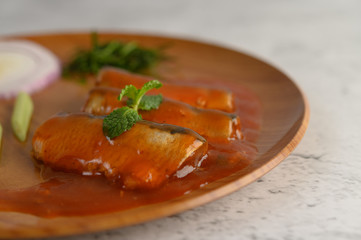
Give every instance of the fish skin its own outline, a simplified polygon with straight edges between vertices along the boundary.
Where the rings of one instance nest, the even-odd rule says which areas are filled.
[[[239,117],[234,114],[224,112],[212,109],[200,109],[179,101],[164,98],[158,109],[147,111],[139,111],[143,119],[159,123],[164,123],[176,125],[183,127],[190,128],[204,137],[209,141],[216,142],[222,142],[226,143],[232,140],[242,138],[241,129],[241,123]],[[83,111],[96,115],[107,115],[115,109],[126,106],[126,98],[119,102],[117,98],[121,91],[120,89],[107,87],[96,87],[90,90],[87,101],[83,107]]]
[[[195,107],[207,109],[215,109],[231,113],[235,111],[235,106],[233,92],[217,89],[183,85],[179,85],[163,83],[161,88],[149,91],[150,94],[161,94],[165,97],[187,103]],[[147,82],[154,79],[147,76],[131,73],[121,69],[110,67],[105,67],[99,72],[96,84],[99,86],[113,87],[122,89],[127,85],[131,84],[138,88],[140,88]]]
[[[153,189],[162,185],[183,166],[189,165],[196,168],[200,159],[205,155],[208,147],[207,141],[192,130],[166,124],[159,124],[146,121],[139,121],[129,130],[114,139],[110,139],[104,136],[102,130],[102,117],[93,116],[87,113],[78,113],[76,114],[64,114],[50,118],[37,129],[33,138],[33,157],[55,170],[85,175],[104,175],[109,181],[126,189]]]

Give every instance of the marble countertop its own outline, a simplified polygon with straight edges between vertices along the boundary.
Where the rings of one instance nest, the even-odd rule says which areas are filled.
[[[206,205],[176,215],[134,226],[93,234],[61,238],[69,240],[98,239],[104,240],[123,239],[262,239],[361,239],[361,14],[361,1],[349,0],[316,1],[312,0],[296,1],[274,0],[244,1],[186,0],[168,1],[164,0],[148,1],[63,1],[0,1],[0,35],[94,29],[153,33],[157,33],[208,40],[246,52],[265,60],[288,74],[303,90],[308,98],[311,109],[311,117],[309,127],[303,140],[293,153],[277,167],[259,180],[228,196]]]

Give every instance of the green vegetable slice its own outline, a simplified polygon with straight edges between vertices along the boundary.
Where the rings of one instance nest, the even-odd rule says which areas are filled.
[[[0,126],[0,149],[1,151],[2,137],[2,133],[3,131],[1,123]]]
[[[12,116],[11,121],[12,128],[14,133],[19,140],[23,142],[26,140],[27,134],[29,127],[34,107],[33,104],[31,97],[26,93],[22,92],[17,97],[14,108]]]

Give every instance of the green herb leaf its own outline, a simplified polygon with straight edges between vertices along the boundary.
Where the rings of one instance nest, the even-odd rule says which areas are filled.
[[[116,137],[128,130],[139,120],[141,120],[141,117],[138,112],[138,109],[146,110],[157,109],[161,103],[163,99],[161,94],[157,95],[145,96],[145,93],[150,90],[155,88],[159,88],[163,85],[159,81],[153,80],[144,84],[142,88],[138,89],[132,85],[128,85],[123,89],[118,97],[119,102],[124,96],[128,97],[127,106],[115,110],[105,117],[103,123],[103,130],[104,134],[110,138]]]
[[[124,132],[128,130],[139,120],[141,120],[141,116],[134,109],[128,107],[124,107],[115,110],[103,119],[103,131],[105,135],[112,139],[113,138],[118,136]]]
[[[88,74],[97,74],[100,69],[105,66],[112,66],[124,69],[133,72],[141,73],[149,69],[162,60],[166,59],[164,54],[162,48],[145,48],[138,45],[137,43],[133,42],[124,43],[119,41],[112,41],[102,44],[98,41],[98,37],[97,33],[92,33],[91,38],[92,48],[86,51],[80,51],[74,56],[72,61],[63,68],[63,76],[68,77],[73,75],[77,75],[83,78]]]
[[[126,85],[122,90],[119,96],[118,95],[118,100],[121,101],[121,99],[125,96],[129,97],[127,98],[135,99],[137,96],[139,92],[139,91],[135,86],[131,85]]]
[[[141,101],[146,92],[152,89],[156,88],[156,89],[161,87],[163,85],[157,80],[152,80],[146,83],[145,83],[141,89],[137,89],[132,85],[127,85],[122,91],[117,100],[121,100],[126,95],[129,99],[127,103],[128,106],[134,108],[137,112],[140,105],[145,106],[147,101],[149,101],[149,105],[150,105],[154,106],[148,110],[156,108],[158,108],[159,105],[162,101],[162,96],[158,97],[157,96],[158,100],[157,100],[153,98],[147,98],[143,100],[143,104],[141,104]],[[143,108],[148,108],[150,107],[145,107]],[[149,109],[146,109],[143,110],[147,110]],[[155,104],[158,103],[158,105]]]
[[[143,110],[147,110],[158,109],[159,105],[162,103],[163,99],[162,95],[160,94],[158,95],[144,95],[139,104],[138,109]],[[127,104],[128,106],[132,106],[133,105],[133,101],[132,99],[128,99]]]
[[[146,93],[148,91],[152,89],[160,89],[158,88],[162,87],[162,83],[157,80],[153,80],[146,82],[143,86],[140,91],[142,94],[142,95]]]

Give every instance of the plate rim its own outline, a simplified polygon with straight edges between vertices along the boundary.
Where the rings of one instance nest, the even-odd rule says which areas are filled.
[[[286,74],[278,68],[260,58],[246,52],[221,43],[192,37],[188,38],[180,37],[176,35],[143,33],[127,31],[98,31],[99,36],[100,35],[137,36],[142,37],[161,38],[200,44],[218,48],[246,56],[272,68],[279,73],[284,75],[294,86],[299,91],[304,107],[300,125],[290,141],[274,156],[260,166],[234,180],[206,192],[193,197],[187,200],[186,207],[183,201],[179,201],[183,196],[170,200],[171,202],[166,208],[172,209],[172,211],[164,211],[154,216],[149,217],[145,217],[140,221],[129,222],[125,224],[119,225],[116,220],[120,215],[132,211],[133,209],[118,211],[110,213],[75,217],[65,217],[68,218],[98,217],[102,216],[108,218],[111,216],[113,224],[109,224],[109,219],[107,221],[106,227],[97,225],[99,222],[92,223],[91,230],[78,229],[81,231],[75,231],[71,229],[68,231],[54,232],[50,234],[46,232],[33,232],[32,229],[23,229],[22,234],[16,236],[12,234],[8,235],[4,234],[1,222],[0,223],[0,238],[15,238],[54,237],[74,235],[103,231],[138,224],[176,214],[208,203],[230,194],[238,190],[255,181],[269,172],[289,156],[302,140],[308,126],[310,117],[310,110],[309,103],[302,89]],[[58,31],[54,32],[27,34],[17,34],[5,36],[0,36],[0,40],[5,39],[13,39],[37,37],[42,37],[58,35],[87,35],[90,33],[83,31],[66,32]],[[145,206],[154,206],[163,204],[164,202],[152,204]],[[216,181],[222,180],[223,178]]]

